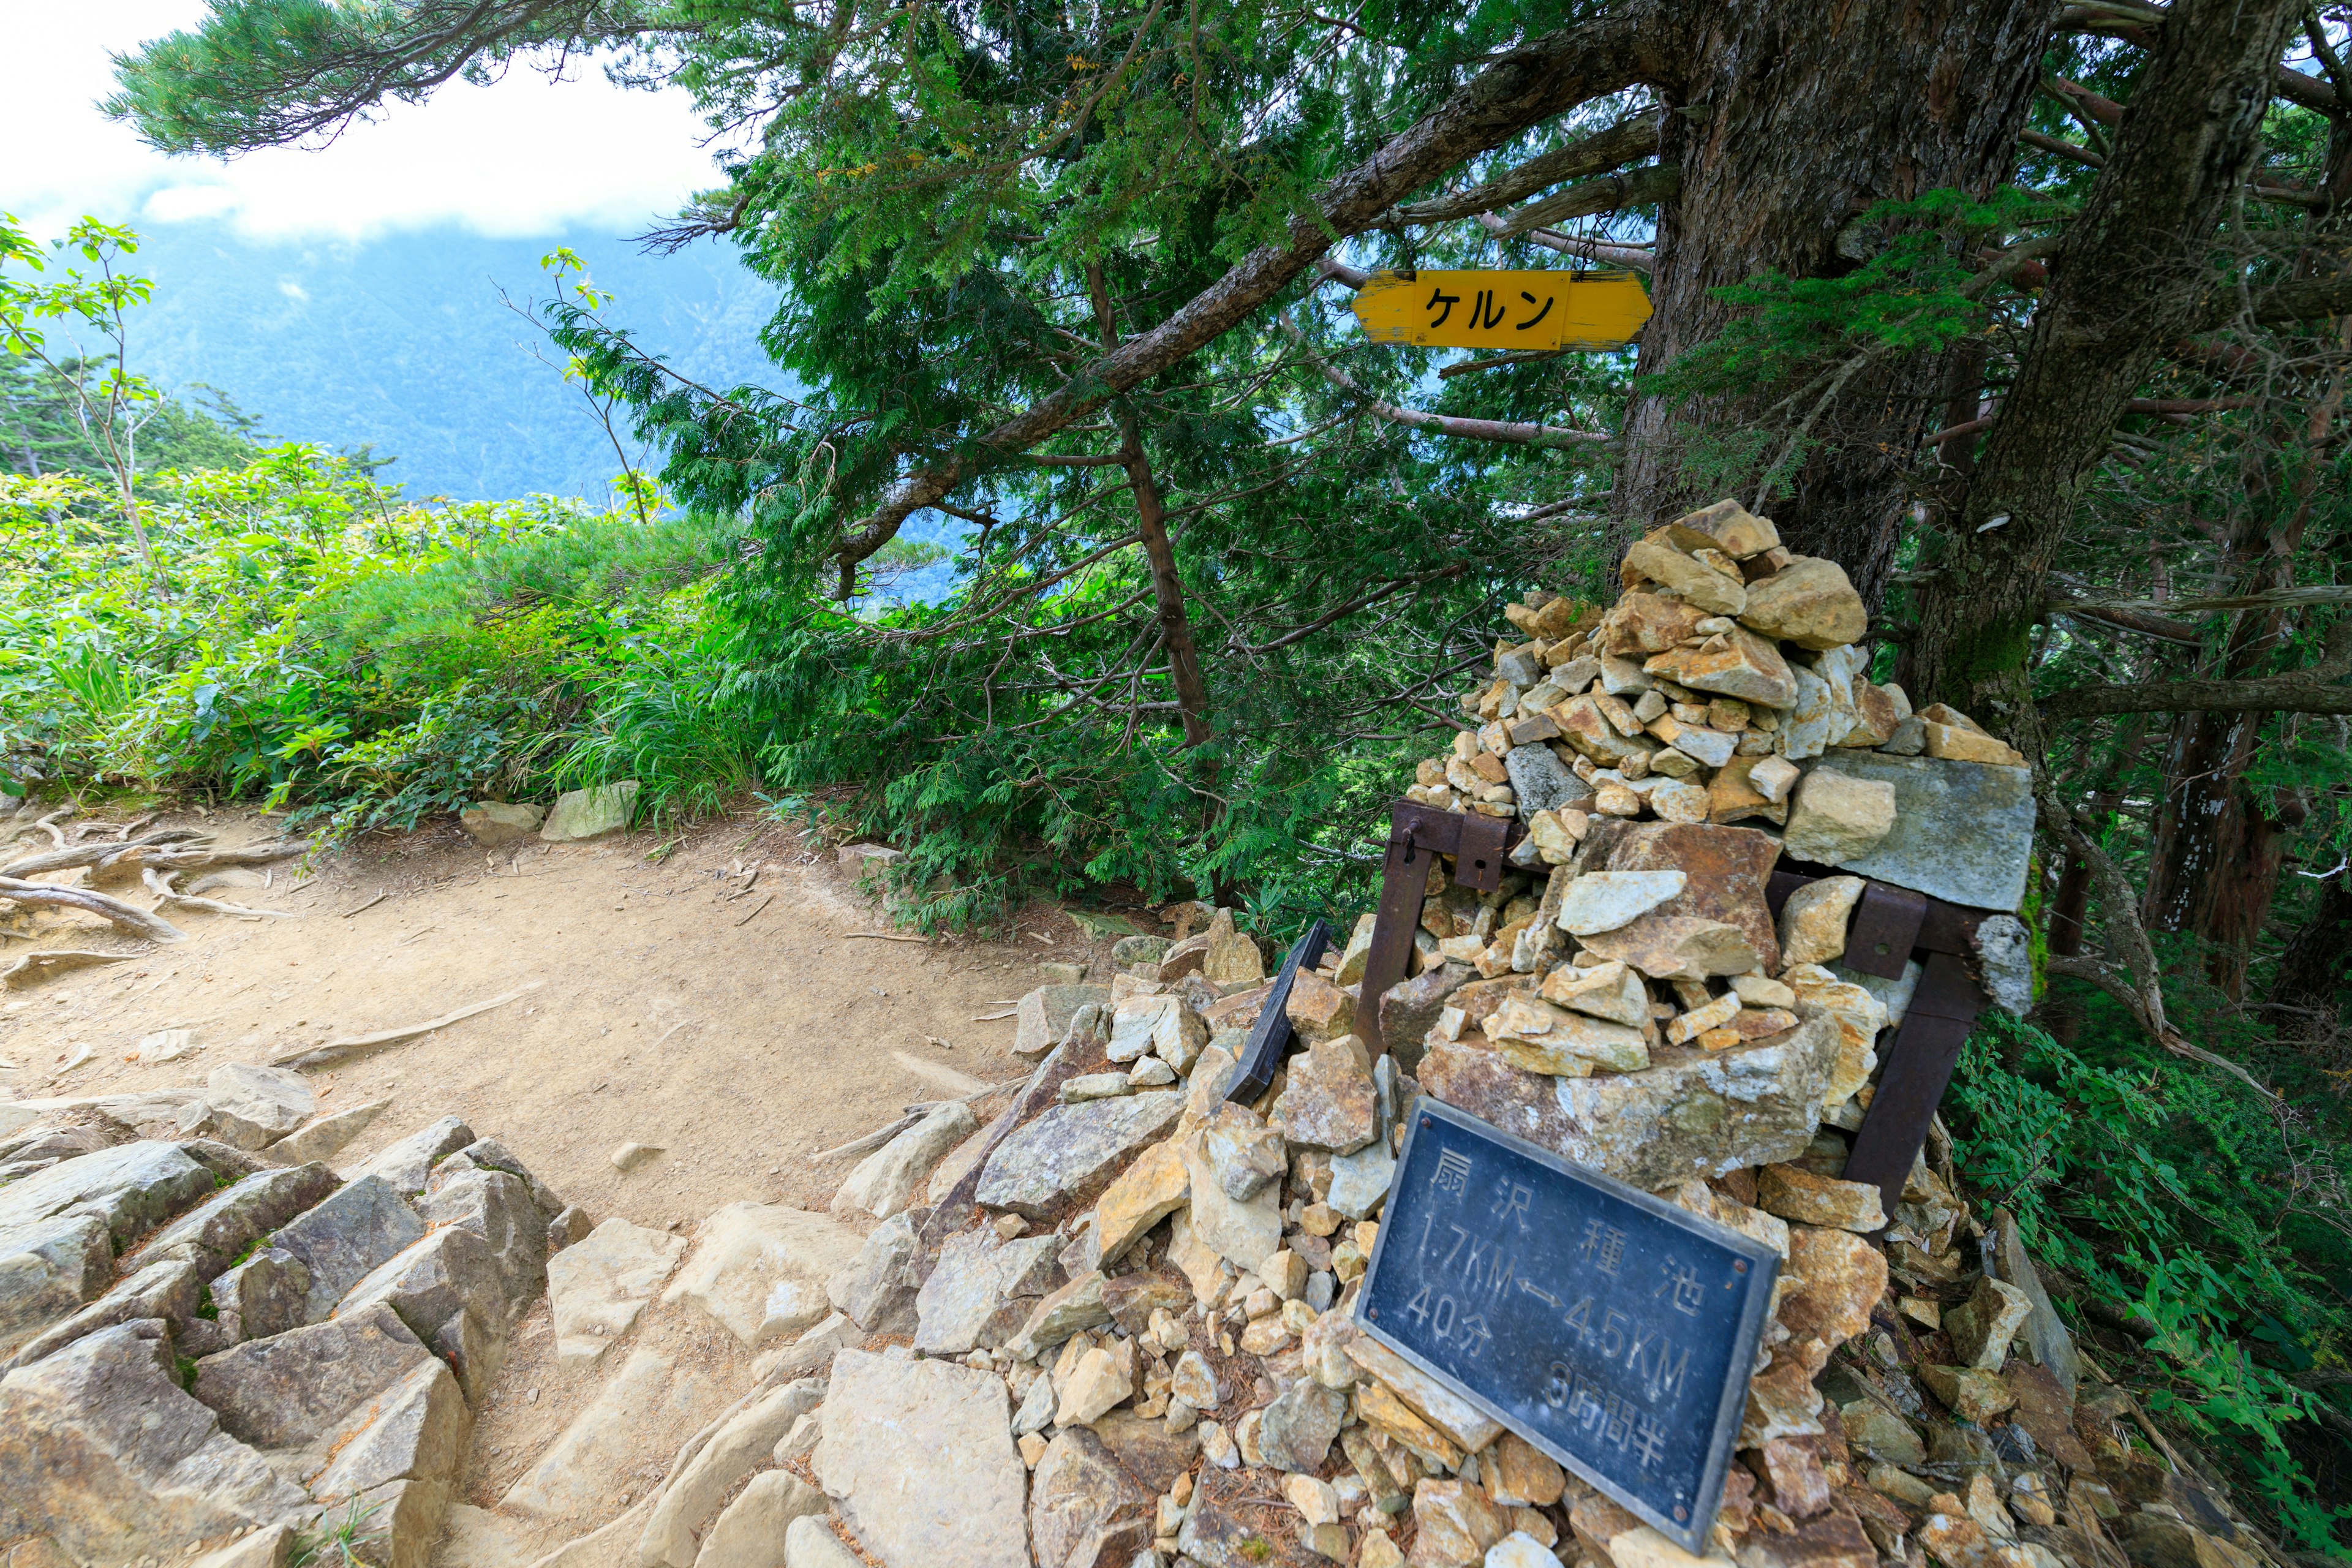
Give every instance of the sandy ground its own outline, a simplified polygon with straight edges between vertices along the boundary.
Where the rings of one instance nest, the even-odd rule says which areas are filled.
[[[134,962],[66,974],[0,1001],[0,1097],[21,1099],[198,1083],[219,1062],[268,1060],[310,1044],[418,1022],[530,984],[538,988],[499,1008],[315,1078],[328,1109],[390,1097],[394,1105],[338,1163],[351,1161],[446,1113],[501,1140],[570,1201],[646,1225],[688,1224],[741,1198],[824,1208],[847,1162],[813,1166],[806,1157],[887,1122],[907,1105],[1019,1077],[1027,1068],[1011,1053],[1010,1002],[1038,984],[1041,961],[1087,962],[1107,974],[1106,947],[1055,909],[1033,910],[1003,943],[927,942],[854,937],[890,928],[825,853],[773,824],[734,820],[696,829],[658,862],[646,857],[676,834],[483,851],[452,825],[361,845],[299,882],[281,865],[272,886],[213,889],[211,898],[298,912],[300,920],[258,921],[181,910],[172,916],[192,940],[147,951]],[[0,963],[40,947],[131,947],[96,920],[76,915],[0,947]],[[125,1060],[146,1034],[192,1027],[196,1053],[152,1067]],[[270,837],[262,819],[228,816],[199,823],[230,844]],[[623,1141],[663,1146],[666,1154],[625,1176],[608,1159]],[[95,1059],[55,1077],[84,1043]],[[739,874],[760,867],[748,895]]]

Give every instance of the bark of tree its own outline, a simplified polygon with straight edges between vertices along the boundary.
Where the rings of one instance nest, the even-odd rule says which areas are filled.
[[[1906,683],[1916,701],[1947,700],[1996,731],[2013,731],[2031,695],[2026,666],[2032,629],[2045,611],[2046,580],[2084,483],[2109,447],[2114,427],[2164,345],[2191,335],[2210,311],[2210,240],[2252,167],[2275,65],[2300,10],[2291,0],[2176,0],[2154,31],[2153,50],[2116,133],[2113,153],[2060,245],[2011,390],[1987,437],[1965,501],[1933,537],[1935,574],[1921,587],[1918,633],[1907,651]]]
[[[1924,7],[1895,0],[1837,6],[1748,3],[1694,7],[1685,74],[1661,89],[1668,100],[1660,157],[1680,168],[1680,196],[1663,209],[1652,289],[1654,313],[1642,336],[1640,371],[1652,374],[1718,332],[1733,313],[1712,291],[1770,269],[1796,277],[1835,276],[1856,264],[1839,251],[1841,231],[1874,203],[1954,186],[1981,198],[2009,177],[2055,6],[2050,0],[1947,0]],[[1874,607],[1884,592],[1900,519],[1912,501],[1905,478],[1918,437],[1940,426],[1946,378],[1937,356],[1923,356],[1857,375],[1816,429],[1822,441],[1795,478],[1793,492],[1763,500],[1791,549],[1839,561]],[[1748,502],[1769,451],[1726,477],[1706,473],[1710,439],[1751,420],[1759,404],[1738,396],[1681,404],[1646,395],[1629,411],[1626,462],[1616,485],[1615,513],[1629,529],[1641,529],[1734,491]]]
[[[2283,1036],[2316,1047],[2333,1043],[2341,1029],[2341,997],[2347,982],[2352,982],[2352,872],[2340,868],[2326,879],[2309,920],[2293,934],[2281,955],[2267,999],[2272,1020]]]

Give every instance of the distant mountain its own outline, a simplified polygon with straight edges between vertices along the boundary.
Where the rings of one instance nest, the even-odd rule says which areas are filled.
[[[398,460],[384,473],[414,497],[502,498],[540,491],[604,499],[619,464],[577,391],[530,354],[531,326],[501,305],[499,289],[520,303],[547,293],[538,259],[561,243],[581,254],[599,287],[619,297],[610,318],[635,330],[640,343],[705,384],[788,386],[761,352],[756,335],[774,308],[775,291],[739,265],[732,251],[709,242],[667,258],[644,257],[625,240],[590,234],[496,240],[452,229],[407,232],[361,243],[253,241],[214,224],[154,224],[129,266],[156,282],[152,304],[134,321],[133,365],[170,387],[203,381],[224,390],[276,437],[351,447],[365,443]]]

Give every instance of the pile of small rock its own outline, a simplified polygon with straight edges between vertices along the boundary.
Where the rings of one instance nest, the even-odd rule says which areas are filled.
[[[466,1455],[474,1412],[498,1373],[511,1324],[544,1287],[550,1251],[585,1233],[585,1225],[501,1145],[446,1117],[339,1175],[325,1163],[384,1110],[383,1102],[321,1115],[310,1086],[295,1072],[232,1063],[197,1089],[0,1105],[0,1542],[11,1564],[118,1564],[204,1557],[210,1568],[283,1564],[299,1536],[320,1542],[356,1519],[363,1561],[421,1568],[439,1538]]]

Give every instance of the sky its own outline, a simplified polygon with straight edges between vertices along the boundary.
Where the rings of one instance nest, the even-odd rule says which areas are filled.
[[[202,0],[0,0],[0,35],[37,68],[12,70],[0,110],[0,206],[51,237],[84,212],[140,226],[202,219],[223,220],[250,240],[359,239],[447,224],[494,238],[551,235],[585,226],[632,233],[717,180],[702,127],[683,92],[621,90],[592,65],[553,83],[524,66],[488,88],[452,82],[421,106],[396,105],[320,151],[270,149],[229,162],[163,157],[94,107],[112,88],[110,55],[202,19]]]

